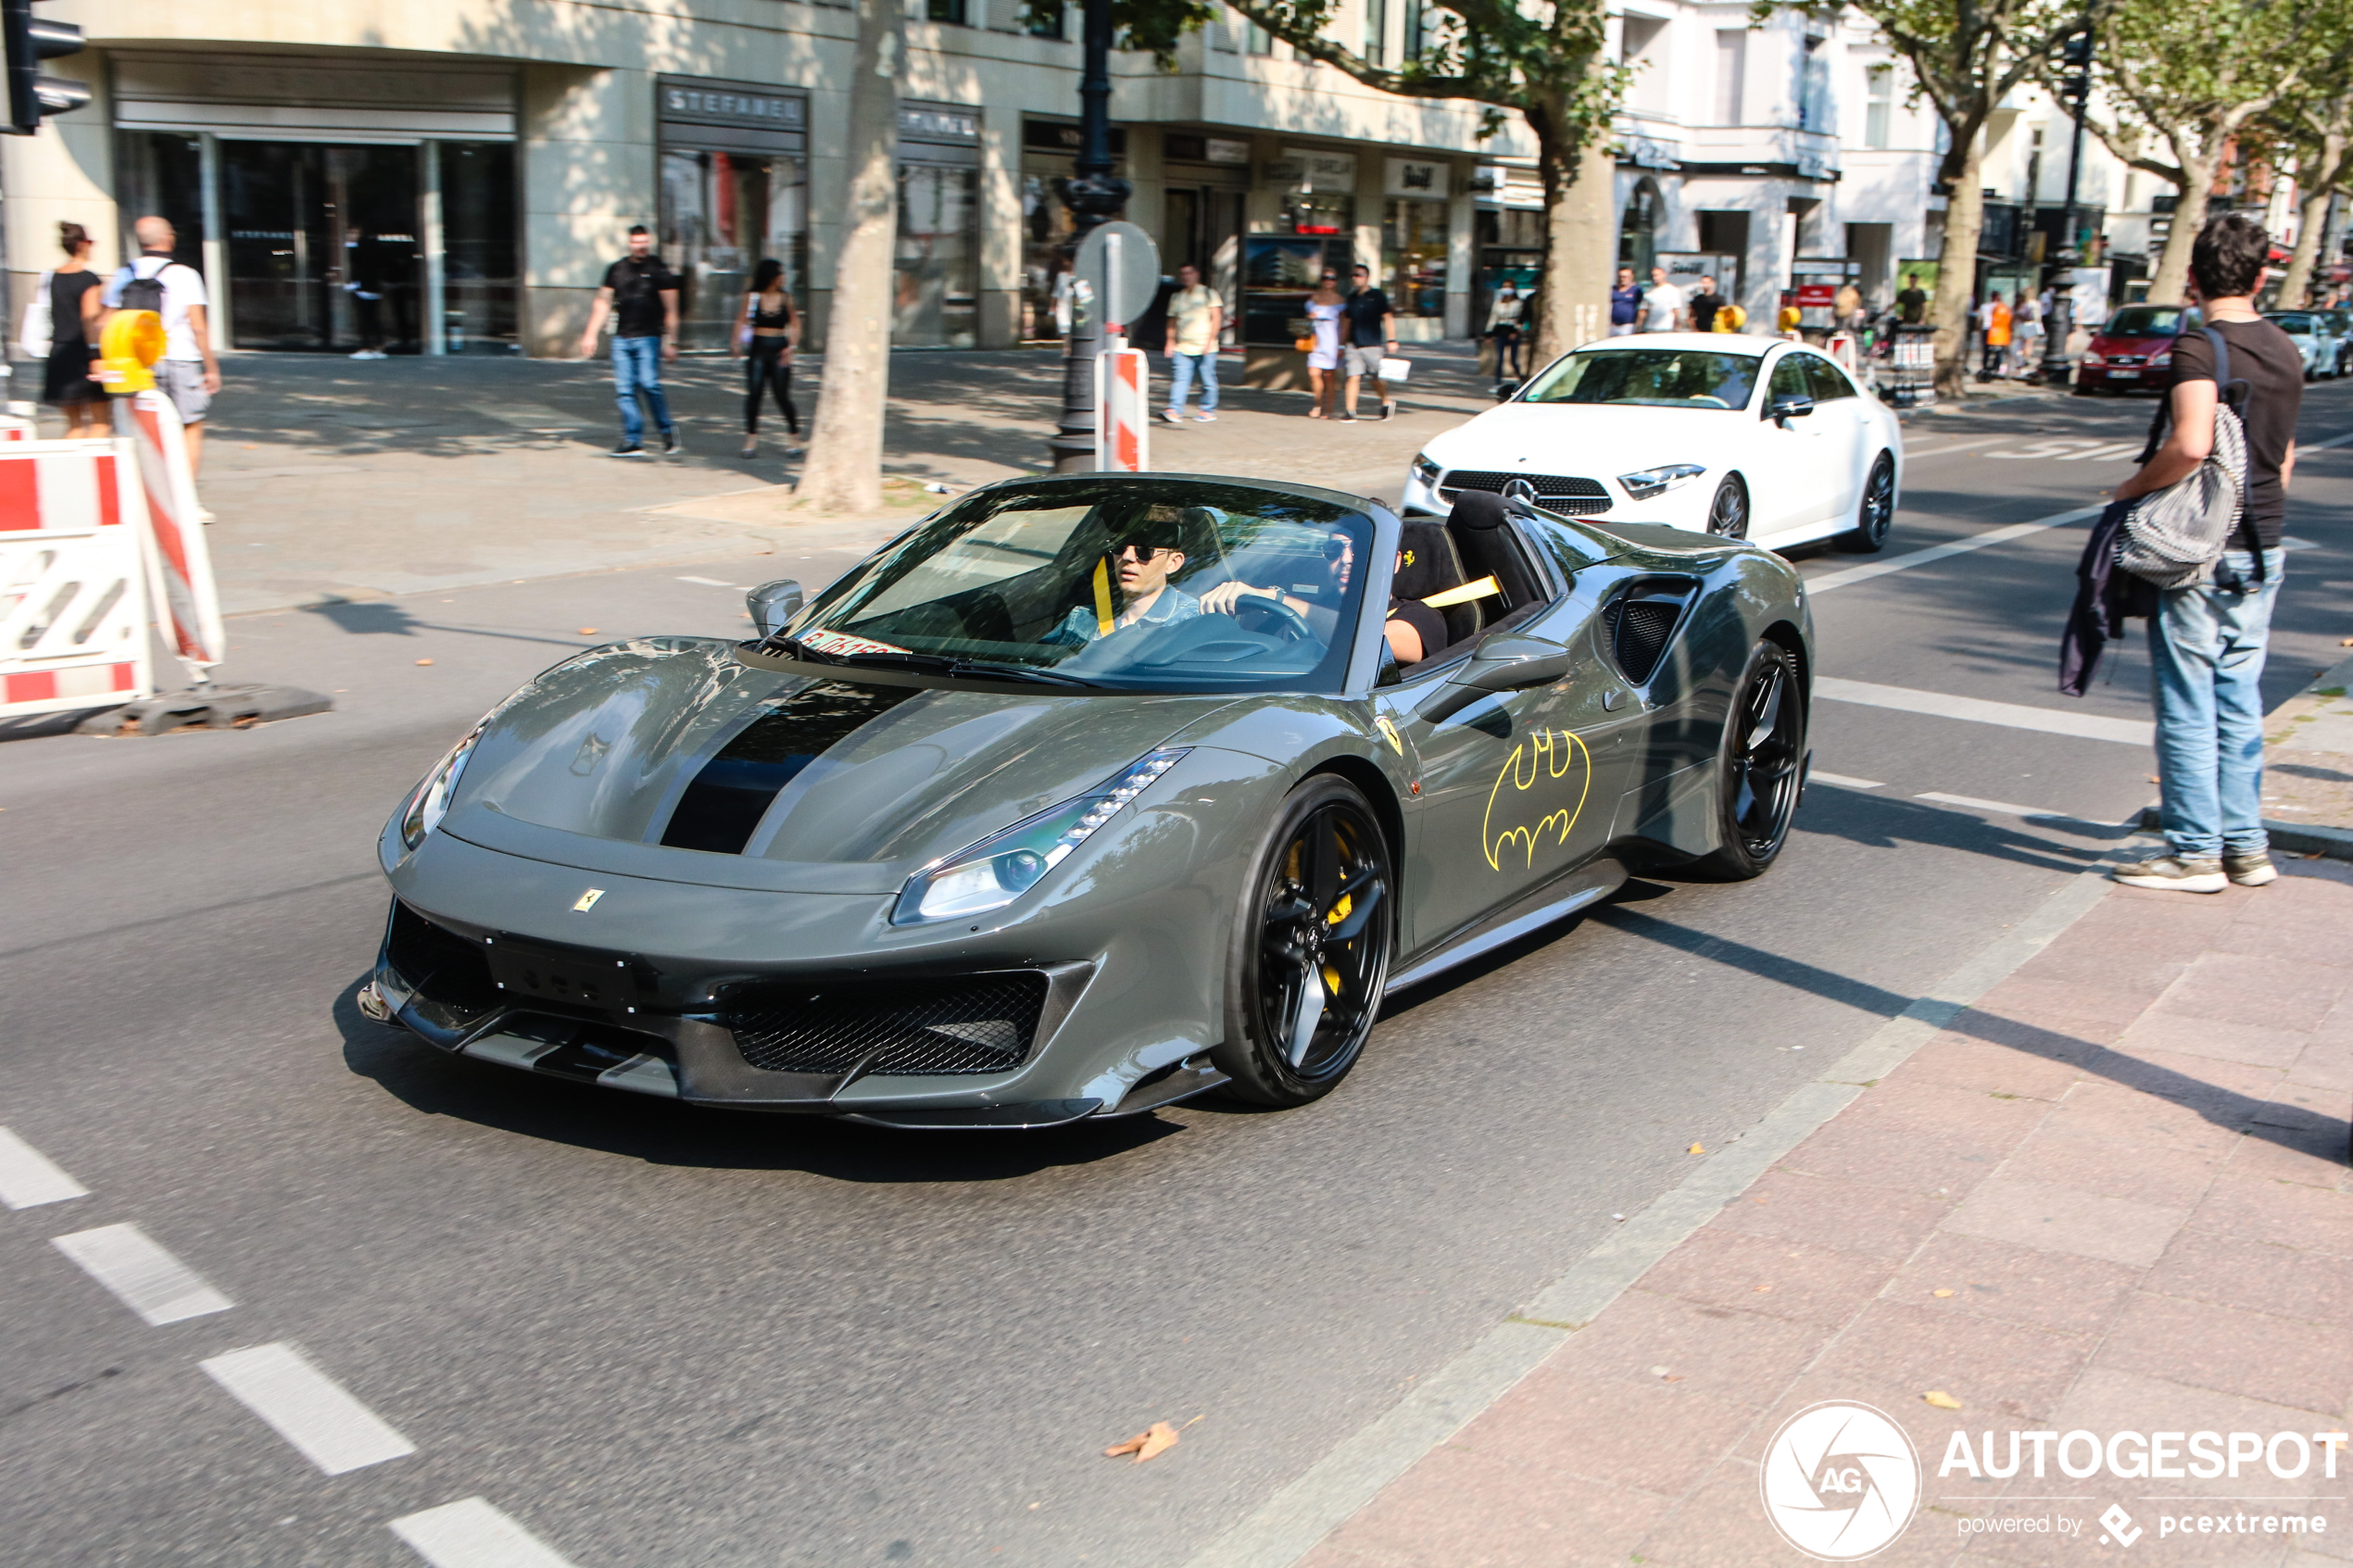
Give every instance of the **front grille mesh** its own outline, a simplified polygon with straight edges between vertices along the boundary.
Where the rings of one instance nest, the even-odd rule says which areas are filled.
[[[429,922],[404,903],[395,902],[387,951],[393,968],[410,986],[462,1024],[483,1017],[501,1001],[484,953],[477,943]]]
[[[762,1070],[831,1074],[845,1073],[873,1056],[872,1074],[884,1075],[996,1073],[1020,1065],[1028,1056],[1049,987],[1044,974],[1012,972],[884,985],[769,981],[733,988],[723,1000],[720,1022],[731,1030],[745,1061]]]
[[[1440,490],[1441,497],[1449,500],[1465,488],[1500,494],[1513,480],[1526,480],[1536,489],[1538,504],[1551,510],[1568,515],[1592,515],[1607,511],[1613,506],[1606,488],[1598,481],[1584,477],[1510,471],[1454,470],[1443,474]]]

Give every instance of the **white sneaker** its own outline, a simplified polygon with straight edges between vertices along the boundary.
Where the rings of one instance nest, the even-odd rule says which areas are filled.
[[[196,518],[200,525],[210,525],[216,521],[216,515],[209,509],[198,505],[196,511]]]
[[[2220,893],[2229,884],[2220,859],[2188,859],[2169,855],[2118,866],[2110,872],[2113,881],[2131,886],[2206,894]]]

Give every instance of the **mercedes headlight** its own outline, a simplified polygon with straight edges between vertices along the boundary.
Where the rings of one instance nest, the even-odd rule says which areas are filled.
[[[401,817],[401,836],[406,848],[413,852],[445,817],[469,758],[484,732],[487,721],[478,725],[440,759],[414,790]]]
[[[1428,458],[1426,453],[1417,453],[1412,460],[1411,469],[1413,475],[1424,484],[1434,489],[1442,470],[1441,466]]]
[[[1151,752],[1094,789],[1051,808],[924,868],[909,879],[894,908],[890,922],[900,925],[966,917],[1000,909],[1019,897],[1188,753],[1190,747],[1172,747]]]
[[[1618,482],[1629,496],[1637,500],[1645,500],[1676,487],[1704,473],[1705,466],[1687,463],[1676,463],[1618,476]]]

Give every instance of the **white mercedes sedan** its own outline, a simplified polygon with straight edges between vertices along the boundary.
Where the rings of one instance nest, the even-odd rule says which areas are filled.
[[[1892,528],[1901,481],[1902,445],[1896,415],[1829,358],[1801,343],[1742,334],[1660,333],[1601,340],[1572,350],[1541,370],[1504,402],[1430,442],[1412,461],[1400,508],[1406,515],[1446,513],[1465,488],[1518,495],[1545,509],[1609,521],[1660,523],[1783,547],[1832,537],[1866,553],[1882,549]]]

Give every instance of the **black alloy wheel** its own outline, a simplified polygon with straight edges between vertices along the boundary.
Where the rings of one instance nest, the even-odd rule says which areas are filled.
[[[1784,847],[1799,797],[1806,746],[1806,704],[1794,656],[1779,643],[1764,638],[1753,649],[1739,684],[1722,744],[1718,794],[1719,848],[1700,863],[1704,872],[1729,880],[1745,880],[1764,873]]]
[[[1744,484],[1738,474],[1732,474],[1720,482],[1710,506],[1707,527],[1708,533],[1727,538],[1743,539],[1747,538],[1749,524],[1749,499]]]
[[[1304,1104],[1329,1091],[1354,1066],[1377,1017],[1393,947],[1394,906],[1389,846],[1364,795],[1342,778],[1320,774],[1291,794],[1263,846],[1230,947],[1226,1039],[1212,1058],[1228,1075],[1227,1095],[1256,1104],[1287,1107]]]
[[[1856,528],[1840,541],[1844,547],[1856,553],[1877,553],[1886,546],[1891,531],[1895,509],[1895,465],[1892,454],[1882,451],[1876,458],[1868,476],[1859,503]]]

